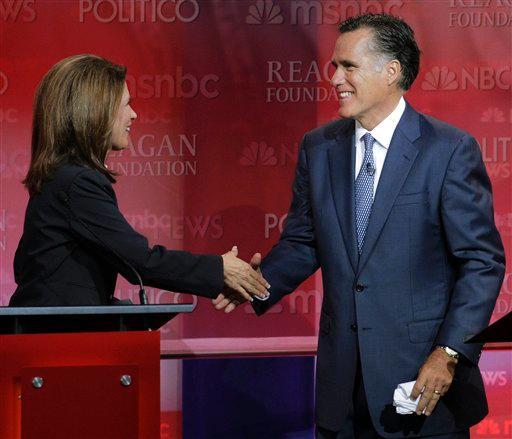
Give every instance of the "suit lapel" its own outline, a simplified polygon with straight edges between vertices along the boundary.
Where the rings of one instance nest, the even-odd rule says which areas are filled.
[[[354,163],[355,159],[353,143],[354,124],[353,122],[344,129],[340,130],[336,139],[336,143],[332,145],[328,152],[330,177],[333,197],[338,219],[340,224],[345,245],[353,269],[355,274],[358,260],[355,229],[354,196]]]
[[[388,150],[382,172],[379,181],[365,237],[364,244],[357,269],[357,275],[364,268],[388,217],[396,197],[401,189],[418,154],[418,148],[412,143],[420,136],[419,123],[419,115],[408,105],[395,131]]]

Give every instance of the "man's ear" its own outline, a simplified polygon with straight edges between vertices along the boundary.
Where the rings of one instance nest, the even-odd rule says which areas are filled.
[[[385,69],[386,77],[388,86],[390,86],[397,83],[400,79],[402,70],[401,65],[399,61],[395,59],[390,61],[386,64]]]

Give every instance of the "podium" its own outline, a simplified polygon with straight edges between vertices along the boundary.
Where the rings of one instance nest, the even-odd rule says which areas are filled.
[[[0,307],[0,439],[158,439],[160,435],[160,334],[156,330],[180,313],[193,311],[194,305],[190,304],[172,305],[134,305],[90,307],[36,307],[16,308]]]

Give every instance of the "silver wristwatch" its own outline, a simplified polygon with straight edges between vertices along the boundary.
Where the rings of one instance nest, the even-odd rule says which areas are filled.
[[[442,349],[448,356],[454,359],[459,359],[459,353],[451,348],[446,346],[438,345],[437,347],[438,349]]]

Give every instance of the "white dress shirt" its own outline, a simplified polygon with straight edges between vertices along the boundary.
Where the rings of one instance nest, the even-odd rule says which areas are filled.
[[[365,146],[362,138],[368,131],[376,141],[373,147],[373,153],[375,165],[374,186],[374,197],[376,191],[388,149],[395,130],[406,107],[405,101],[402,97],[394,110],[381,122],[371,131],[365,130],[357,120],[355,123],[355,147],[356,151],[355,162],[355,177],[357,178],[359,172],[364,158]]]

